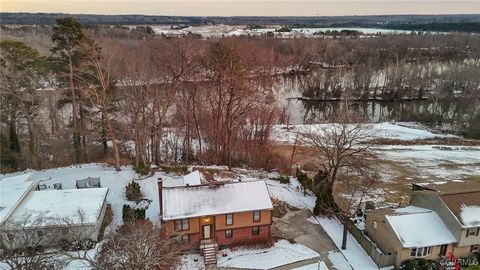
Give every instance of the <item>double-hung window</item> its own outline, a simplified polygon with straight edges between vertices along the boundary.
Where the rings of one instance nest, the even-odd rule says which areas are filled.
[[[477,228],[468,228],[467,231],[467,237],[470,236],[476,236],[477,234]]]
[[[182,219],[180,220],[175,220],[175,231],[185,231],[189,230],[189,223],[188,219]]]
[[[255,222],[259,222],[261,219],[261,212],[259,211],[254,211],[253,214],[253,221]]]
[[[226,225],[233,225],[233,214],[226,214]]]

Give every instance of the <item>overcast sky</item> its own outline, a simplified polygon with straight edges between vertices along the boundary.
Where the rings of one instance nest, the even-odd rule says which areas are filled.
[[[90,0],[0,0],[0,8],[2,12],[51,12],[74,13],[103,14],[135,14],[158,15],[196,16],[321,16],[354,15],[408,14],[480,14],[480,0],[467,1],[459,0],[373,0],[366,1],[360,0],[311,0],[303,1],[285,0],[281,1],[267,0],[260,1],[244,0],[216,0],[212,1],[190,0],[125,0],[121,1],[107,0],[94,1]]]

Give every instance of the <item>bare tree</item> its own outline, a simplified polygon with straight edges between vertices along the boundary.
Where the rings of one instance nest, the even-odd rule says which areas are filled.
[[[53,245],[58,239],[58,234],[49,234],[43,229],[46,223],[53,223],[52,219],[42,215],[36,215],[30,214],[14,219],[8,220],[1,225],[0,230],[0,261],[4,262],[13,269],[58,269],[58,266],[61,262],[56,254],[44,252],[44,248]]]
[[[159,225],[155,225],[148,222],[137,222],[135,223],[128,223],[109,235],[106,239],[102,247],[95,264],[95,269],[128,269],[133,270],[156,269],[170,269],[174,268],[181,253],[173,238],[169,238],[164,231]]]
[[[347,211],[350,211],[350,203],[346,209],[340,209],[333,196],[334,184],[339,181],[346,183],[358,177],[365,177],[369,176],[371,167],[366,163],[361,161],[368,152],[368,144],[361,144],[368,137],[368,130],[365,124],[359,123],[353,123],[348,117],[348,112],[344,112],[344,116],[337,118],[334,122],[324,126],[322,128],[313,130],[307,133],[302,134],[304,142],[308,143],[314,148],[317,161],[321,169],[315,178],[312,188],[317,197],[314,212],[315,215],[322,214],[339,214],[342,222],[345,223],[347,216]],[[344,237],[342,245],[342,249],[346,249],[346,228],[344,225]],[[350,185],[351,189],[358,188],[354,185]]]
[[[113,126],[112,114],[114,106],[115,96],[115,81],[113,77],[114,71],[119,63],[114,61],[115,57],[115,49],[112,45],[108,49],[108,54],[102,53],[101,49],[91,38],[85,38],[81,45],[81,50],[85,56],[86,61],[83,70],[85,79],[84,82],[86,85],[83,90],[84,96],[88,98],[93,105],[100,111],[102,120],[106,126],[112,142],[113,153],[115,162],[115,169],[120,172],[120,156],[116,133],[117,133]]]

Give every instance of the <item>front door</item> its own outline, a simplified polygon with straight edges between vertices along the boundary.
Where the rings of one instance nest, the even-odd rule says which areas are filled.
[[[211,237],[211,233],[212,225],[204,225],[203,228],[203,239],[210,239]]]
[[[448,245],[442,245],[440,249],[440,256],[445,256],[447,252],[447,249]]]

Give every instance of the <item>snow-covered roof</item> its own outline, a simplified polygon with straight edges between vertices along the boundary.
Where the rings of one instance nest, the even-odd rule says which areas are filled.
[[[22,200],[35,185],[35,181],[27,181],[31,178],[32,174],[28,173],[4,178],[0,179],[0,224],[4,222],[11,214]]]
[[[461,207],[460,214],[461,221],[464,226],[469,227],[475,227],[480,226],[480,206],[478,205],[467,205],[463,204]]]
[[[460,224],[465,228],[476,227],[480,225],[480,191],[477,184],[476,189],[468,192],[461,192],[446,194],[439,195],[439,197],[443,202],[448,209],[453,213]]]
[[[404,248],[408,248],[434,246],[452,243],[456,242],[456,238],[452,234],[436,213],[428,209],[424,209],[417,207],[407,207],[404,209],[397,209],[393,215],[385,215],[386,218],[390,224],[394,232]]]
[[[246,181],[244,182],[226,183],[213,186],[206,185],[174,188],[165,188],[162,190],[163,208],[163,219],[168,220],[195,217],[237,212],[241,212],[259,210],[273,209],[272,204],[265,181]]]
[[[166,187],[173,187],[192,186],[199,185],[201,184],[201,180],[202,178],[200,172],[197,170],[186,175],[181,178],[171,179],[167,179],[163,180],[163,186]]]
[[[21,220],[26,217],[30,220],[38,222],[39,218],[48,220],[44,226],[53,225],[58,223],[60,219],[67,219],[70,224],[91,224],[97,222],[99,217],[108,192],[108,188],[91,188],[89,189],[75,189],[55,190],[35,191],[31,192],[28,196],[17,208],[13,213],[11,217],[12,220]],[[82,218],[79,214],[80,209],[82,212]]]

